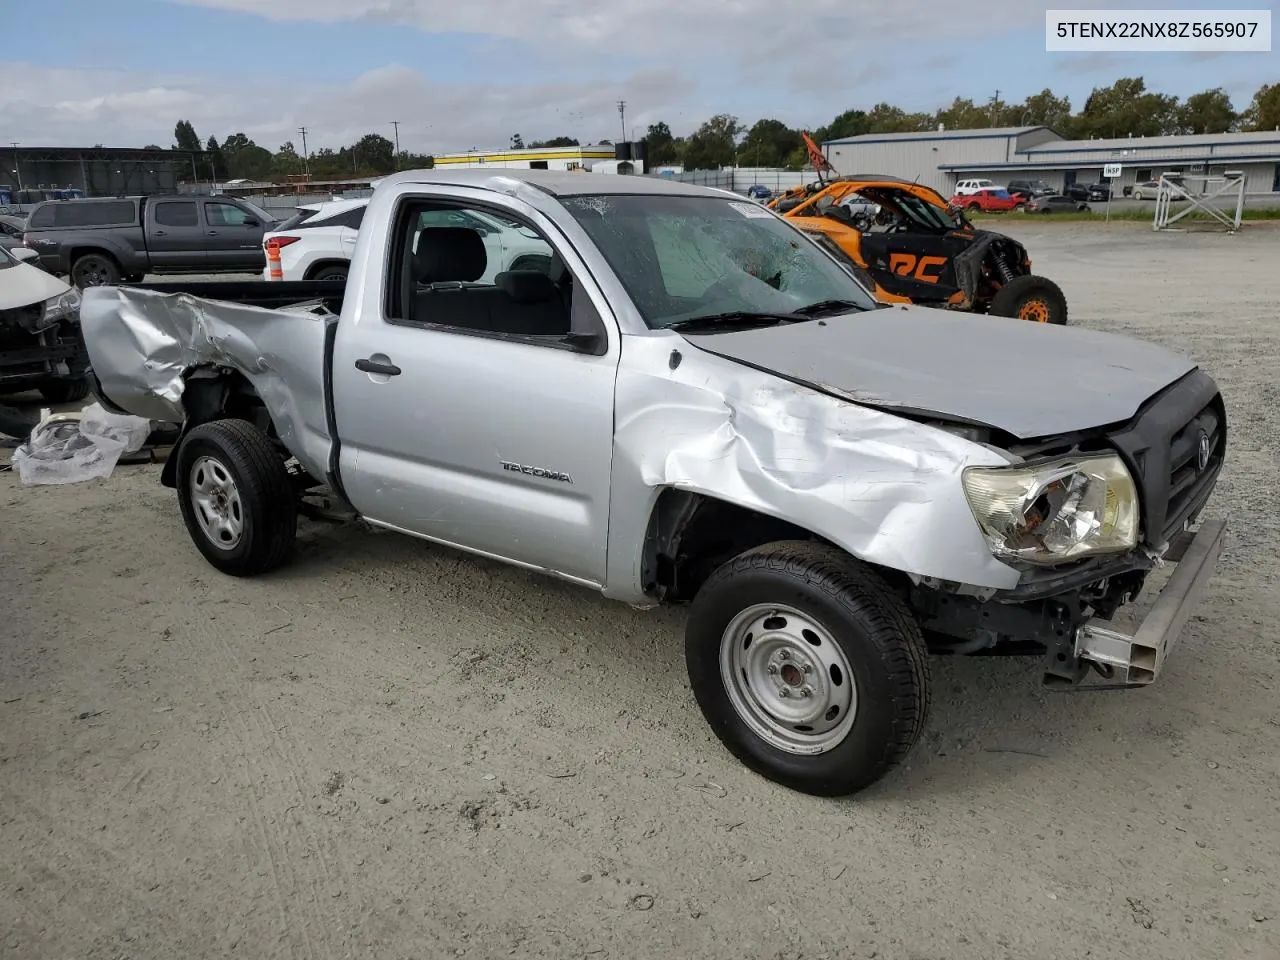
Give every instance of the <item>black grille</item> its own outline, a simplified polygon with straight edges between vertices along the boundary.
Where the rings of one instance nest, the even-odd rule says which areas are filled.
[[[1140,488],[1144,541],[1154,546],[1171,540],[1182,528],[1187,520],[1197,515],[1210,496],[1224,462],[1227,428],[1224,404],[1213,379],[1197,369],[1152,399],[1127,426],[1111,435],[1111,439],[1127,462]]]

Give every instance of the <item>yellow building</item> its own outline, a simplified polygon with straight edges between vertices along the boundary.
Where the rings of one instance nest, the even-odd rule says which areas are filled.
[[[597,163],[610,172],[619,172],[613,168],[616,152],[611,144],[578,146],[514,149],[505,151],[456,153],[435,155],[434,162],[436,167],[461,168],[494,167],[525,169],[570,170],[591,170]],[[642,169],[635,169],[635,173],[642,173]],[[640,167],[639,162],[633,162],[634,166]]]

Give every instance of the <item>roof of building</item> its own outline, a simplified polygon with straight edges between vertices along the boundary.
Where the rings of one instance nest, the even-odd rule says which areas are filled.
[[[1096,151],[1100,152],[1139,148],[1153,150],[1165,148],[1182,148],[1202,146],[1238,146],[1252,144],[1280,143],[1280,131],[1255,131],[1211,134],[1200,134],[1079,140],[1056,140],[1030,146],[1021,151],[1030,154],[1039,153]]]
[[[932,130],[889,133],[872,133],[823,141],[822,146],[848,144],[898,141],[931,140],[985,139],[1016,136],[1034,131],[1049,129],[1042,125],[997,127],[959,130]]]
[[[609,194],[673,195],[742,198],[726,190],[687,183],[661,177],[508,168],[486,169],[481,168],[447,169],[434,168],[399,172],[380,180],[377,190],[403,183],[468,186],[510,193],[514,182],[526,184],[558,197]]]

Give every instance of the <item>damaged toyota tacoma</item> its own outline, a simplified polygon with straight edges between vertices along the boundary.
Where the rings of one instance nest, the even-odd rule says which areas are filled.
[[[287,562],[304,505],[319,492],[368,523],[562,578],[631,605],[688,604],[685,656],[693,693],[711,729],[746,766],[783,785],[818,796],[856,793],[907,756],[925,724],[930,695],[929,653],[1040,655],[1050,685],[1142,686],[1156,679],[1217,562],[1226,523],[1200,519],[1224,464],[1226,415],[1216,383],[1191,360],[1146,342],[1082,329],[878,302],[834,256],[776,214],[726,192],[651,178],[479,170],[402,172],[380,181],[369,203],[346,283],[148,285],[90,288],[81,311],[99,397],[114,410],[184,425],[160,481],[173,488],[193,543],[215,568],[236,576],[260,574]],[[1177,565],[1135,633],[1106,625],[1158,566]],[[489,259],[507,240],[492,223],[544,242],[543,255],[483,282]]]

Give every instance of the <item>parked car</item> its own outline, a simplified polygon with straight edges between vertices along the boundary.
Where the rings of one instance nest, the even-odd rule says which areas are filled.
[[[1161,183],[1157,180],[1148,180],[1135,185],[1130,195],[1132,199],[1139,200],[1153,200],[1157,198]],[[1171,194],[1170,198],[1172,202],[1185,201],[1184,197],[1175,194]],[[1177,183],[1177,180],[1171,181]]]
[[[1031,214],[1035,213],[1048,214],[1064,212],[1088,212],[1090,208],[1086,202],[1063,195],[1050,195],[1036,198],[1028,202],[1026,206],[1026,213]]]
[[[988,179],[971,178],[958,181],[954,192],[956,195],[965,196],[973,194],[986,189],[1005,189],[999,185]]]
[[[763,185],[755,184],[747,188],[746,196],[751,199],[760,202],[766,202],[774,196],[773,191]]]
[[[0,248],[11,250],[23,247],[23,242],[22,238],[25,227],[25,219],[9,215],[0,215]]]
[[[1042,653],[1046,684],[1074,686],[1095,672],[1117,685],[1156,681],[1221,551],[1225,521],[1198,522],[1221,473],[1229,428],[1216,382],[1193,361],[1158,345],[1095,330],[878,303],[840,262],[778,215],[727,191],[663,180],[534,170],[404,171],[380,182],[367,208],[344,293],[327,284],[155,284],[88,289],[82,318],[103,405],[183,427],[159,479],[173,490],[193,543],[215,570],[246,577],[282,566],[294,548],[300,497],[319,493],[375,525],[555,576],[632,605],[689,604],[684,655],[693,695],[714,734],[751,769],[792,788],[817,795],[851,794],[878,779],[908,754],[928,719],[930,649],[955,654]],[[485,284],[486,246],[473,229],[426,226],[439,211],[489,212],[542,239],[547,269],[504,271]],[[1179,564],[1134,635],[1107,621],[1140,593],[1152,568]],[[253,305],[266,299],[297,303],[276,311]]]
[[[1055,191],[1043,180],[1014,180],[1009,182],[1007,189],[1010,194],[1026,199],[1051,194]]]
[[[269,255],[272,248],[279,251],[282,277],[272,277],[270,257],[263,271],[263,279],[290,281],[345,280],[361,222],[368,203],[366,199],[340,200],[300,206],[296,215],[285,220],[263,236],[263,250]]]
[[[235,197],[158,196],[85,199],[41,202],[29,214],[23,242],[38,252],[45,268],[81,287],[141,280],[145,274],[200,273],[259,273],[266,263],[261,237],[275,226],[275,218],[251,202]]]
[[[0,248],[0,395],[37,389],[49,403],[64,403],[82,399],[90,393],[87,375],[88,359],[80,329],[80,294],[62,280],[33,265],[38,254],[27,248]]]
[[[969,212],[1005,212],[1022,209],[1027,201],[1010,193],[1002,188],[987,188],[965,195],[957,194],[950,199],[950,203]]]

